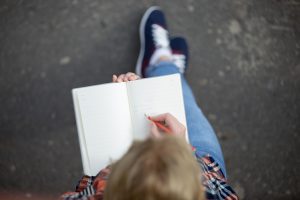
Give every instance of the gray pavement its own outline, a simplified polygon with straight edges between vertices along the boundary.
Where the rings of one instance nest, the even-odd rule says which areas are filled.
[[[243,199],[299,199],[300,191],[299,161],[300,129],[300,0],[290,0],[257,1],[251,0],[219,0],[155,1],[145,0],[141,1],[127,0],[122,1],[70,0],[48,1],[28,0],[1,0],[0,5],[0,103],[1,107],[0,122],[0,192],[21,192],[29,199],[37,193],[57,195],[64,191],[71,190],[82,174],[82,169],[71,94],[71,88],[109,82],[112,74],[133,71],[139,50],[138,25],[143,12],[151,5],[159,5],[165,10],[170,30],[171,36],[182,35],[189,41],[191,58],[186,76],[192,87],[199,104],[217,132],[224,152],[230,182]]]

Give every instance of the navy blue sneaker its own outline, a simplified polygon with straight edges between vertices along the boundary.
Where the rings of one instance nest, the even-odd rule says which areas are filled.
[[[189,53],[188,49],[188,45],[186,41],[183,37],[175,37],[170,39],[170,44],[172,51],[172,61],[179,69],[180,73],[184,74],[188,66]]]
[[[170,56],[170,59],[172,59],[170,44],[165,16],[159,7],[155,6],[149,8],[144,14],[140,24],[140,51],[136,66],[136,74],[141,77],[145,77],[145,70],[149,65],[153,64],[158,60],[160,56]]]

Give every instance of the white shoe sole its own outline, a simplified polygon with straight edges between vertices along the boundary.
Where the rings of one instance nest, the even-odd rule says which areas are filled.
[[[143,77],[142,74],[142,63],[145,50],[145,37],[144,33],[145,27],[146,22],[150,14],[155,10],[161,10],[160,7],[156,6],[152,6],[146,11],[142,18],[139,29],[140,39],[140,51],[137,62],[136,67],[136,68],[135,72],[138,76]]]

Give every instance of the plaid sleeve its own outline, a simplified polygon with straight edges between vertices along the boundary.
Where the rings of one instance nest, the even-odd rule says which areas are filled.
[[[110,167],[107,167],[99,172],[96,177],[87,176],[83,176],[76,186],[76,188],[75,192],[68,192],[63,194],[60,198],[62,200],[102,200],[103,198],[104,191],[108,177],[111,171]]]
[[[203,172],[202,180],[205,190],[207,200],[215,199],[219,199],[234,200],[238,199],[237,195],[232,188],[228,185],[223,173],[218,164],[212,157],[208,155],[203,157],[199,157],[196,155],[197,160]],[[83,176],[81,180],[77,184],[75,192],[68,192],[64,194],[59,198],[62,200],[103,200],[103,196],[106,185],[109,175],[111,172],[111,168],[107,167],[99,172],[96,177]]]
[[[201,157],[197,157],[197,160],[203,172],[202,179],[203,185],[205,189],[206,197],[209,200],[215,199],[228,200],[236,200],[239,198],[238,197],[234,190],[229,186],[225,177],[219,165],[218,164],[211,156],[207,155],[208,156]]]

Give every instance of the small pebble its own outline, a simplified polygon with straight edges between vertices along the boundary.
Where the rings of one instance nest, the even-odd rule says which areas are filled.
[[[239,34],[241,31],[240,23],[236,20],[234,19],[230,21],[229,27],[229,31],[233,34]]]
[[[243,151],[247,151],[248,149],[247,145],[243,144],[245,145],[242,145],[241,147]]]
[[[272,190],[268,190],[267,192],[269,195],[273,193]]]
[[[42,72],[41,71],[40,76],[42,79],[46,78],[46,74],[47,76],[46,72]]]
[[[208,81],[207,79],[200,79],[199,81],[199,85],[202,86],[203,86],[207,85]]]
[[[25,75],[26,74],[26,70],[24,69],[22,69],[20,73],[21,75]]]
[[[218,133],[217,131],[217,135],[220,140],[227,140],[228,138],[228,136],[224,133],[219,131]]]
[[[10,167],[10,171],[13,172],[17,171],[16,170],[16,166],[15,165],[11,165]]]
[[[56,113],[52,112],[54,113],[51,113],[51,118],[54,119],[56,118]]]
[[[220,77],[224,77],[225,73],[224,72],[220,70],[221,71],[218,71],[219,78]]]
[[[30,193],[26,193],[25,196],[27,198],[31,198],[32,196],[32,194]]]
[[[195,8],[194,10],[194,6],[190,5],[187,6],[189,7],[187,7],[189,12],[194,12]]]
[[[210,114],[212,113],[208,114],[208,118],[211,120],[215,121],[217,118],[218,117],[214,114]]]
[[[49,146],[53,146],[54,142],[52,140],[48,140],[48,144]]]
[[[207,29],[207,33],[210,34],[213,32],[212,29]]]
[[[219,45],[222,43],[222,40],[219,38],[216,39],[216,44]]]
[[[71,59],[70,57],[66,56],[60,59],[60,63],[61,65],[65,65],[69,63],[70,63]]]

